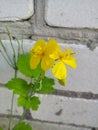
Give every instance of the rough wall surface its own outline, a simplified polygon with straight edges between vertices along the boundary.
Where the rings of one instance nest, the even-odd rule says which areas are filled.
[[[41,38],[45,39],[54,38],[58,41],[62,48],[66,46],[72,47],[77,53],[76,57],[78,66],[76,70],[69,70],[69,76],[67,80],[67,85],[63,88],[56,82],[56,90],[54,94],[48,95],[39,95],[41,99],[42,103],[38,111],[33,113],[31,110],[32,119],[33,120],[29,122],[35,127],[35,130],[46,130],[44,129],[51,130],[94,130],[98,128],[98,45],[98,5],[98,0],[85,0],[84,2],[81,0],[59,0],[61,1],[55,0],[23,0],[19,1],[11,0],[10,1],[2,0],[0,2],[0,37],[4,42],[11,55],[11,49],[9,45],[8,37],[6,33],[5,25],[8,26],[12,36],[13,36],[13,42],[17,51],[17,45],[14,37],[18,37],[21,41],[23,35],[25,51],[28,51],[33,44],[35,40]],[[13,70],[8,66],[0,54],[0,105],[0,125],[5,127],[6,130],[7,122],[7,115],[9,115],[9,111],[10,107],[9,101],[11,98],[11,92],[4,88],[4,83],[10,79],[13,75]],[[17,107],[16,101],[17,97],[15,97],[14,108],[14,116],[17,117],[22,113],[22,109]],[[49,73],[50,77],[52,75]]]

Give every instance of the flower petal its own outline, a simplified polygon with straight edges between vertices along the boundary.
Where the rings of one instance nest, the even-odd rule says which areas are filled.
[[[30,60],[30,65],[31,69],[35,69],[40,62],[41,57],[39,56],[32,56]]]
[[[36,43],[35,43],[33,48],[35,49],[36,47],[41,46],[39,47],[43,48],[47,45],[46,44],[45,40],[39,39],[41,40],[37,40]]]
[[[47,54],[50,54],[54,52],[60,48],[56,40],[54,39],[50,39],[47,44],[46,50]]]
[[[73,68],[76,68],[77,66],[76,61],[74,57],[70,56],[70,57],[65,59],[64,62],[65,63],[69,66]]]
[[[67,71],[66,67],[63,62],[59,61],[59,62],[55,64],[52,70],[53,75],[56,77],[56,78],[62,80],[60,79],[65,79],[67,75]]]
[[[73,68],[76,68],[77,67],[75,57],[74,59],[75,53],[74,54],[70,48],[68,49],[67,50],[63,52],[63,56],[62,61],[69,66]]]
[[[43,70],[47,70],[51,68],[53,66],[54,62],[55,61],[47,56],[46,56],[44,57],[43,58],[41,62],[41,67]]]
[[[46,45],[46,42],[43,40],[37,40],[36,43],[35,43],[33,48],[31,49],[30,54],[33,55],[33,54],[37,55],[41,55],[42,54],[44,49]]]
[[[49,57],[55,60],[59,59],[60,58],[61,50],[56,50],[56,51],[49,55]]]

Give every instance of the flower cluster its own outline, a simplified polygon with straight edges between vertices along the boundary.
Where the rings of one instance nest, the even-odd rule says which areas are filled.
[[[48,69],[52,68],[52,72],[54,76],[55,77],[59,80],[64,82],[65,83],[66,83],[67,71],[66,65],[67,65],[73,68],[76,68],[77,64],[76,66],[76,61],[74,57],[75,55],[75,53],[69,48],[63,51],[61,50],[59,45],[55,39],[51,39],[47,42],[43,40],[37,40],[33,47],[30,51],[31,57],[30,61],[30,65],[31,69],[33,69],[37,68],[38,64],[41,64],[41,67],[43,71],[50,70]]]
[[[8,36],[9,38],[12,51],[12,55],[9,54],[7,49],[5,45],[0,38],[0,52],[3,57],[10,67],[13,68],[14,72],[14,76],[10,79],[9,79],[5,85],[6,88],[13,91],[11,102],[11,107],[9,121],[8,130],[12,130],[10,129],[17,130],[24,129],[28,130],[32,130],[32,128],[29,124],[24,121],[27,111],[32,109],[33,111],[37,111],[41,102],[38,94],[46,94],[54,92],[55,88],[54,89],[55,82],[54,78],[49,78],[45,72],[50,69],[51,70],[54,77],[58,79],[58,80],[61,85],[65,85],[66,84],[67,70],[67,65],[73,68],[76,68],[76,62],[75,57],[74,59],[75,53],[69,48],[64,49],[66,50],[61,50],[59,45],[55,39],[51,39],[47,42],[44,40],[37,40],[34,45],[33,48],[31,48],[30,52],[26,53],[25,52],[23,47],[23,43],[19,43],[21,42],[16,38],[18,48],[16,49],[13,43],[13,41],[9,31],[7,27],[6,26]],[[18,122],[12,127],[12,122],[14,99],[14,95],[16,94],[18,95],[17,102],[19,107],[23,107],[23,113],[20,118]],[[19,77],[18,72],[23,75],[24,75],[23,77]],[[25,76],[28,79],[23,78]],[[0,130],[4,130],[1,128],[0,126]]]

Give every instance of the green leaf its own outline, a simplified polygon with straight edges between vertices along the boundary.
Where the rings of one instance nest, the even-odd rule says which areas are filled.
[[[23,106],[28,109],[31,107],[31,103],[30,105],[29,101],[27,97],[19,96],[18,101],[18,106]]]
[[[41,93],[45,94],[50,93],[54,91],[53,84],[54,86],[54,79],[46,77],[45,76],[42,80],[42,86],[40,92]]]
[[[0,130],[3,130],[2,126],[1,128],[0,126]]]
[[[30,66],[30,55],[29,54],[25,55],[27,54],[23,54],[21,55],[20,55],[18,59],[17,66],[20,72],[28,77],[38,77],[39,76],[41,72],[41,68],[40,63],[36,69],[31,69]]]
[[[24,122],[20,122],[14,126],[13,130],[32,130],[32,127],[28,124]]]
[[[20,96],[18,99],[18,106],[23,106],[28,109],[30,109],[31,107],[31,109],[36,111],[36,109],[37,111],[40,104],[40,101],[38,97],[36,96],[34,96],[31,98],[30,99],[26,97]]]
[[[30,85],[28,85],[26,81],[20,78],[15,78],[11,79],[10,81],[7,81],[9,82],[4,85],[8,88],[8,89],[13,90],[14,93],[17,94],[21,95],[26,96],[26,95],[30,89]]]
[[[40,104],[40,101],[38,97],[35,96],[31,98],[31,102],[29,102],[33,105],[31,107],[32,109],[33,110],[37,110]]]

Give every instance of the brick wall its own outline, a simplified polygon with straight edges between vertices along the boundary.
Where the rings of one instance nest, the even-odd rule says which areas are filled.
[[[66,87],[62,87],[56,82],[56,90],[54,94],[48,95],[39,95],[42,101],[40,108],[36,113],[31,111],[32,119],[33,120],[29,122],[34,126],[35,130],[93,130],[98,128],[98,66],[98,21],[98,0],[59,0],[61,1],[55,0],[20,0],[22,1],[16,0],[10,0],[10,2],[7,0],[0,0],[0,37],[4,42],[10,53],[11,54],[8,38],[6,33],[5,26],[6,24],[9,28],[14,39],[15,36],[21,39],[23,33],[25,51],[29,50],[32,45],[34,41],[40,38],[47,39],[54,37],[60,43],[61,47],[69,46],[73,48],[73,50],[77,52],[77,56],[76,57],[78,66],[76,70],[72,70],[70,69]],[[11,92],[4,88],[4,83],[13,76],[13,70],[9,67],[0,55],[0,125],[4,126],[6,130],[7,120],[8,122],[7,116],[9,113],[10,106],[9,102],[11,98]],[[17,97],[15,98],[14,113],[15,117],[19,116],[22,112],[22,109],[18,108],[16,101]],[[14,45],[17,51],[17,43],[13,40]]]

